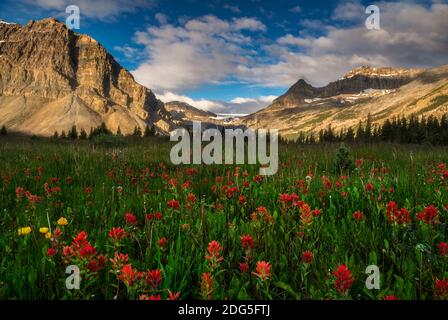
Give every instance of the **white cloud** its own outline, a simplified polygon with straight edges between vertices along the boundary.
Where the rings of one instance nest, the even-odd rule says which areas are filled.
[[[351,21],[359,21],[365,18],[365,6],[363,6],[360,0],[355,0],[351,1],[344,2],[337,6],[334,11],[332,17],[334,20]]]
[[[231,100],[231,103],[240,104],[242,104],[250,102],[256,102],[257,100],[253,98],[246,98],[238,97]]]
[[[161,100],[161,101],[165,103],[169,102],[176,101],[184,102],[194,107],[204,110],[216,112],[223,111],[226,107],[223,103],[215,101],[203,99],[195,100],[187,96],[183,95],[179,95],[172,92],[167,91],[161,94],[156,94],[157,98]]]
[[[236,104],[251,104],[249,103],[258,104],[270,104],[278,96],[269,95],[271,96],[261,96],[256,98],[252,98],[238,97],[231,100],[230,102]]]
[[[235,18],[231,20],[224,20],[212,15],[208,15],[198,18],[189,20],[182,26],[176,26],[169,24],[158,27],[150,26],[147,30],[136,33],[135,40],[140,44],[145,46],[149,59],[140,65],[133,73],[136,80],[150,88],[158,90],[167,90],[176,91],[188,88],[194,88],[205,83],[221,83],[237,72],[238,64],[246,65],[250,63],[253,52],[249,51],[253,41],[249,33],[256,31],[262,31],[266,29],[265,25],[255,18]]]
[[[119,15],[125,13],[133,12],[139,8],[144,8],[151,7],[155,4],[155,0],[136,0],[132,1],[124,0],[79,0],[75,1],[69,0],[17,0],[23,2],[28,6],[34,6],[44,10],[55,11],[54,15],[58,16],[62,13],[65,14],[65,8],[69,5],[77,5],[80,9],[81,17],[85,16],[90,18],[94,18],[106,21],[109,19],[113,19]]]
[[[448,39],[448,5],[435,3],[427,7],[414,3],[382,2],[378,4],[381,11],[381,30],[369,30],[364,27],[365,8],[359,13],[358,2],[349,2],[336,8],[334,18],[355,21],[357,15],[363,20],[351,27],[340,27],[328,26],[324,35],[319,37],[286,35],[277,39],[277,44],[266,46],[265,50],[278,59],[276,63],[258,64],[254,66],[241,66],[239,75],[240,79],[265,86],[289,86],[299,78],[303,78],[314,85],[321,86],[337,79],[351,69],[360,65],[414,67],[426,67],[437,66],[448,63]]]
[[[159,22],[159,24],[163,25],[168,23],[168,16],[162,13],[158,13],[155,15],[155,19]]]
[[[233,99],[229,102],[213,100],[201,99],[196,100],[185,95],[181,95],[168,91],[161,93],[156,93],[157,98],[165,103],[173,101],[178,101],[187,103],[196,108],[217,113],[248,114],[257,111],[270,105],[277,96],[261,96],[254,98],[248,98],[238,97]]]
[[[297,5],[297,6],[290,8],[289,11],[293,13],[298,13],[302,12],[302,11],[301,7]]]
[[[241,12],[241,11],[239,7],[235,5],[231,5],[227,4],[223,6],[223,8],[228,10],[236,14],[242,13]]]

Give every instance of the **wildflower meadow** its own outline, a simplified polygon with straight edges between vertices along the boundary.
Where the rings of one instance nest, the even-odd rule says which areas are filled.
[[[442,148],[386,144],[367,144],[342,147],[337,144],[300,146],[279,144],[279,171],[273,176],[260,176],[258,165],[173,165],[169,160],[171,143],[160,138],[150,137],[106,144],[93,141],[58,141],[24,138],[0,141],[0,299],[139,299],[146,300],[219,299],[360,299],[374,300],[413,299],[448,299],[448,149]],[[367,266],[377,266],[379,274],[375,289],[368,286]]]

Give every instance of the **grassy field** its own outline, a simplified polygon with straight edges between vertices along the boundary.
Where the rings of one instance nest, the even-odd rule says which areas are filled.
[[[0,207],[0,299],[309,299],[448,299],[448,168],[448,149],[425,146],[381,145],[349,146],[354,169],[341,172],[334,170],[338,145],[280,146],[280,168],[276,176],[258,177],[258,166],[173,166],[169,160],[170,143],[154,138],[125,141],[59,141],[0,138],[0,174],[1,178]],[[67,265],[77,265],[81,273],[80,290],[66,289]],[[366,268],[376,264],[380,271],[380,289],[366,289]]]

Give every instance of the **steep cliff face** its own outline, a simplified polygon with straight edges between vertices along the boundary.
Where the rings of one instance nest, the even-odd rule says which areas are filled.
[[[30,134],[49,135],[56,131],[68,130],[74,124],[80,129],[90,130],[103,122],[114,132],[120,127],[123,133],[131,133],[136,126],[143,128],[148,124],[155,124],[159,132],[166,133],[171,129],[171,119],[169,113],[165,110],[162,102],[158,100],[150,90],[136,83],[132,75],[118,64],[112,56],[94,39],[86,35],[77,34],[66,28],[64,24],[52,18],[36,21],[32,21],[24,26],[14,24],[0,23],[0,123],[6,125],[10,129]]]

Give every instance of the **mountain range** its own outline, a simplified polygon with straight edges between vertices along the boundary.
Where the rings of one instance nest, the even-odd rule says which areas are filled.
[[[303,79],[298,80],[287,92],[276,99],[268,107],[247,116],[224,122],[215,114],[178,101],[164,103],[157,99],[151,90],[137,83],[131,74],[112,57],[103,46],[90,36],[73,32],[56,19],[49,18],[22,25],[0,22],[0,124],[15,132],[47,136],[57,132],[67,131],[75,124],[78,130],[87,131],[104,123],[113,132],[119,130],[126,135],[132,133],[136,127],[154,126],[159,133],[166,135],[175,127],[191,125],[191,121],[202,121],[214,126],[219,125],[259,128],[276,128],[284,137],[294,137],[300,132],[315,134],[331,125],[336,130],[356,126],[370,114],[374,125],[393,117],[414,115],[425,116],[433,115],[437,117],[448,112],[448,65],[430,69],[378,68],[366,66],[355,68],[341,78],[323,87],[316,88]]]

